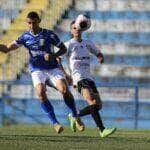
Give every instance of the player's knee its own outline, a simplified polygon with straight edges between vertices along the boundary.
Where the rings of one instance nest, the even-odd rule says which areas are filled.
[[[46,95],[45,91],[39,91],[38,94],[38,96],[41,101],[45,101],[47,98],[46,99]]]
[[[102,102],[100,100],[95,98],[95,99],[92,100],[93,105],[97,105],[96,106],[98,110],[102,109]]]
[[[102,104],[101,103],[97,103],[96,100],[94,103],[94,100],[92,104],[95,110],[98,110],[102,109]]]
[[[102,103],[98,103],[97,105],[97,109],[100,110],[102,109]]]
[[[59,90],[62,95],[63,95],[67,94],[67,90],[64,86],[63,88],[60,88]]]
[[[93,114],[97,112],[99,110],[96,104],[92,104],[91,106],[90,104],[91,113]]]

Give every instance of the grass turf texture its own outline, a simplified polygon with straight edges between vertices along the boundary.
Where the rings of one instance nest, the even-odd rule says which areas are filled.
[[[86,128],[85,132],[80,132],[72,133],[68,127],[66,127],[63,133],[58,135],[59,134],[56,134],[53,128],[48,126],[43,125],[43,126],[38,125],[32,126],[34,125],[16,125],[18,126],[14,126],[0,127],[0,150],[54,150],[106,150],[149,150],[150,148],[150,131],[144,130],[120,130],[116,131],[116,133],[107,138],[103,139],[100,138],[97,130],[93,128]]]

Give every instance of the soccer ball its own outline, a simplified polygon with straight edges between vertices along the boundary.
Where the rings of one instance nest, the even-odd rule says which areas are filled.
[[[91,26],[91,21],[89,17],[85,15],[81,14],[79,15],[78,15],[75,21],[75,25],[78,30],[84,31],[90,28]]]

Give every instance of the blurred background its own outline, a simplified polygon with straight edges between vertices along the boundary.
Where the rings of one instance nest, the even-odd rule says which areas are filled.
[[[69,25],[71,21],[77,17],[80,13],[87,14],[92,19],[92,26],[88,31],[84,33],[84,38],[88,38],[98,44],[105,57],[105,62],[103,65],[99,65],[95,57],[92,57],[91,72],[94,77],[103,102],[103,108],[100,112],[104,121],[107,126],[115,126],[119,128],[140,129],[150,129],[150,47],[150,0],[62,0],[0,0],[0,43],[8,44],[10,42],[16,39],[23,32],[27,29],[25,19],[28,12],[33,11],[37,11],[42,19],[41,26],[54,30],[63,42],[70,39]],[[48,124],[49,122],[46,115],[40,110],[40,103],[37,98],[31,82],[31,78],[28,71],[28,51],[21,47],[21,48],[6,55],[7,54],[0,53],[0,125],[23,124]],[[53,89],[48,88],[47,94],[53,105],[59,121],[68,126],[67,116],[68,110],[64,103],[60,94]],[[75,97],[78,108],[83,108],[86,104],[86,103],[79,94],[70,87]],[[92,117],[84,117],[83,120],[87,126],[95,126],[91,118]]]

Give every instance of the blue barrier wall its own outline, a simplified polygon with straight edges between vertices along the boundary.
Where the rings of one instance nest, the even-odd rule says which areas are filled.
[[[103,108],[100,112],[106,126],[115,126],[119,128],[132,128],[136,129],[139,128],[146,129],[150,128],[150,101],[141,101],[139,98],[139,93],[141,96],[141,92],[139,92],[139,89],[144,87],[142,86],[128,85],[112,85],[114,84],[108,85],[109,84],[99,85],[98,83],[98,87],[104,88],[110,87],[114,88],[112,89],[119,88],[133,89],[133,94],[131,99],[125,100],[120,99],[120,100],[105,99],[103,102]],[[16,84],[5,83],[7,84],[3,84],[5,91],[1,96],[0,103],[0,124],[2,125],[19,124],[48,124],[50,123],[47,116],[44,113],[40,108],[40,103],[37,98],[35,98],[32,87],[30,90],[30,97],[19,97],[16,95],[12,95],[10,91],[15,85]],[[51,101],[54,107],[56,115],[58,119],[62,124],[67,125],[68,125],[67,114],[68,116],[69,111],[60,97],[58,100],[56,96],[54,101],[51,97]],[[78,109],[81,109],[88,104],[82,99],[80,99],[75,96]],[[96,126],[90,116],[85,116],[87,117],[83,117],[84,123],[85,121],[86,126]],[[15,86],[26,86],[25,83],[24,85],[19,83]],[[150,87],[150,86],[144,86],[145,89],[149,89]],[[125,96],[129,93],[124,93]],[[26,91],[28,89],[25,87]],[[23,90],[22,93],[23,95]]]

